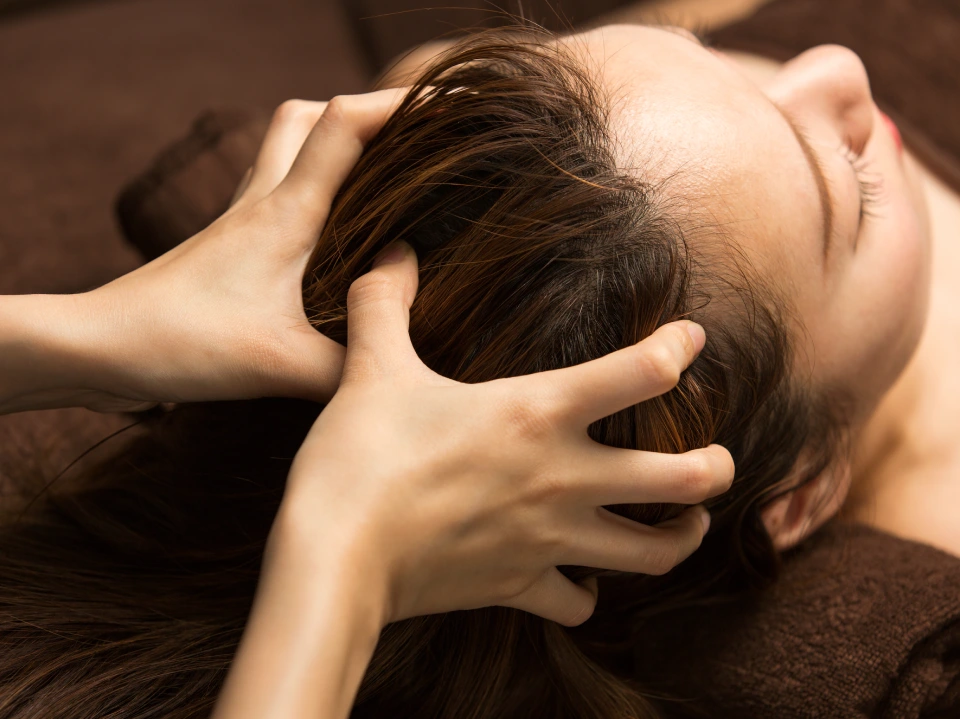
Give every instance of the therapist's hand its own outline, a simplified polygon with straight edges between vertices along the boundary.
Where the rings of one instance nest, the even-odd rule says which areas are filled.
[[[264,719],[268,717],[347,717],[384,625],[411,616],[496,605],[518,608],[566,625],[576,625],[590,617],[596,602],[596,583],[573,584],[556,567],[568,564],[658,575],[668,571],[698,547],[707,528],[705,509],[695,505],[676,518],[652,527],[632,522],[602,508],[608,504],[666,502],[694,505],[729,488],[734,466],[728,453],[716,445],[677,456],[617,449],[591,441],[586,428],[596,420],[670,390],[704,344],[703,330],[687,321],[664,326],[642,342],[589,363],[557,371],[469,385],[439,377],[420,362],[408,336],[409,309],[417,289],[416,259],[410,246],[397,245],[382,252],[374,269],[354,283],[348,295],[348,342],[343,377],[337,393],[318,418],[293,462],[280,508],[270,533],[252,611],[213,715],[214,719]]]
[[[377,267],[354,283],[349,293],[347,354],[341,386],[312,429],[295,459],[271,541],[263,577],[269,581],[271,560],[295,568],[288,573],[308,583],[329,560],[328,552],[349,554],[349,562],[364,579],[366,597],[383,595],[385,622],[424,614],[497,605],[519,608],[566,625],[580,624],[593,613],[594,592],[567,579],[556,567],[567,564],[657,575],[668,571],[697,549],[708,526],[707,512],[699,505],[656,527],[641,525],[602,509],[604,505],[658,503],[695,505],[730,488],[734,470],[730,454],[718,445],[674,455],[610,448],[590,439],[586,430],[592,422],[670,390],[704,345],[703,329],[687,321],[666,325],[638,344],[580,366],[477,384],[461,384],[436,375],[418,359],[408,336],[409,309],[417,290],[416,258],[411,247],[399,243],[381,253]]]
[[[287,102],[277,111],[255,163],[231,209],[208,228],[152,262],[76,300],[87,320],[83,326],[95,352],[86,369],[85,383],[91,391],[79,402],[97,410],[137,409],[155,403],[288,396],[324,401],[334,395],[345,355],[342,346],[323,336],[308,323],[302,303],[301,284],[307,262],[322,230],[336,192],[359,157],[366,142],[373,137],[401,99],[403,90],[391,90],[335,99],[329,103]]]

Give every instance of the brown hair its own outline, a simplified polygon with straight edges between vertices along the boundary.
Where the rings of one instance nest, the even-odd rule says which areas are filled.
[[[629,654],[645,619],[690,601],[729,594],[773,577],[777,559],[759,518],[760,505],[792,477],[802,451],[821,448],[799,481],[818,472],[829,458],[834,421],[828,406],[789,378],[790,340],[782,303],[740,263],[697,255],[686,243],[683,218],[666,211],[667,186],[650,184],[616,167],[603,96],[585,70],[536,32],[479,34],[435,61],[367,150],[340,193],[304,281],[305,305],[318,329],[344,340],[346,289],[387,242],[405,238],[419,253],[421,288],[412,311],[410,333],[423,362],[450,377],[469,383],[580,363],[637,341],[665,322],[689,316],[706,326],[708,345],[674,391],[594,424],[591,435],[609,445],[676,452],[718,441],[731,451],[738,467],[734,488],[713,503],[713,529],[696,555],[665,577],[626,576],[572,567],[562,568],[573,578],[600,574],[600,604],[593,619],[574,630],[513,610],[495,608],[412,619],[385,628],[353,715],[451,719],[508,717],[621,718],[676,714],[694,709],[649,699],[641,677],[632,676]],[[292,400],[264,400],[188,407],[152,419],[142,437],[126,443],[67,491],[51,493],[21,518],[0,527],[0,715],[7,717],[201,717],[209,713],[249,612],[264,543],[291,459],[319,408]],[[673,515],[676,506],[619,506],[612,509],[645,523]]]

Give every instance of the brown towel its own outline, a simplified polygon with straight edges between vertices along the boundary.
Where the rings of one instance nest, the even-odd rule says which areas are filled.
[[[128,184],[119,195],[116,206],[118,216],[124,235],[148,259],[155,258],[206,227],[225,211],[241,179],[254,160],[267,126],[267,120],[257,113],[232,110],[206,112],[196,119],[188,134],[161,152],[147,170]]]
[[[781,578],[769,589],[752,598],[716,606],[704,606],[663,615],[641,627],[642,644],[637,647],[638,674],[675,699],[677,714],[685,716],[691,705],[705,709],[704,715],[753,719],[831,719],[960,717],[960,560],[932,548],[890,536],[864,526],[836,524],[826,527],[786,559]]]

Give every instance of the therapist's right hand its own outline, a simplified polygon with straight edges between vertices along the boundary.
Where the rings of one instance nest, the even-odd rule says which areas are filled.
[[[603,509],[604,505],[658,503],[697,504],[729,489],[735,471],[729,452],[715,445],[681,454],[663,454],[606,447],[589,438],[586,428],[597,420],[670,390],[704,345],[703,329],[687,320],[665,325],[640,343],[585,364],[554,371],[475,384],[461,384],[435,374],[418,359],[408,335],[409,309],[417,290],[417,262],[412,248],[399,242],[382,252],[372,271],[357,280],[348,294],[348,335],[346,361],[341,386],[312,429],[295,459],[265,561],[286,553],[326,555],[346,551],[373,596],[382,596],[383,623],[425,614],[498,605],[521,609],[572,627],[591,616],[596,600],[595,592],[566,578],[556,567],[567,564],[654,575],[667,572],[697,549],[710,523],[705,508],[693,505],[676,518],[652,527],[636,523]]]

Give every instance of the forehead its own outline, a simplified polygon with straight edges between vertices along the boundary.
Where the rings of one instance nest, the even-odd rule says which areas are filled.
[[[758,272],[776,279],[793,295],[812,273],[822,273],[818,194],[804,156],[789,125],[761,89],[741,74],[733,64],[676,32],[644,26],[609,26],[560,40],[600,83],[609,102],[611,133],[615,140],[618,163],[646,182],[661,186],[671,205],[686,208],[693,227],[721,227]]]

